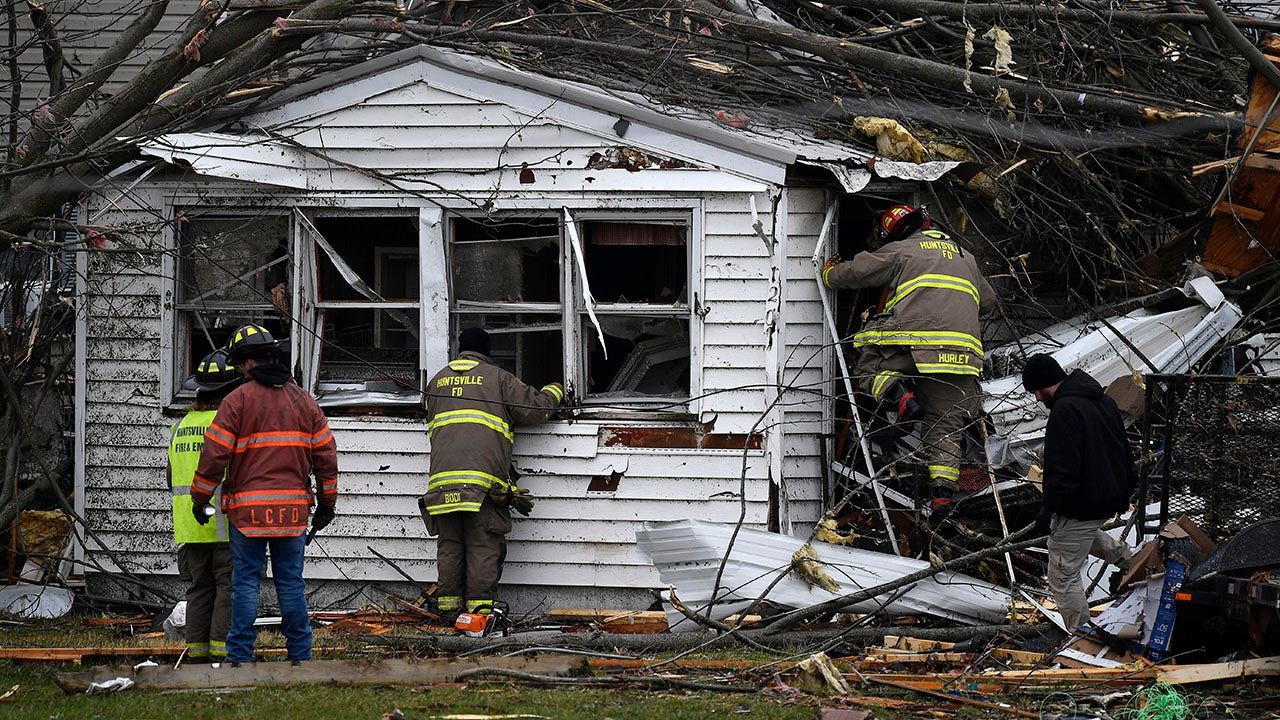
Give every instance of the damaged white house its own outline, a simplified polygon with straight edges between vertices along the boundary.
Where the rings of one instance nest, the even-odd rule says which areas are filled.
[[[92,563],[155,576],[176,575],[164,473],[168,427],[192,399],[180,387],[196,361],[245,321],[259,322],[288,339],[295,376],[321,399],[337,438],[341,470],[338,518],[310,548],[309,579],[353,582],[403,580],[370,546],[421,582],[434,580],[434,543],[427,540],[414,499],[424,490],[430,450],[420,387],[449,357],[457,329],[478,324],[494,334],[494,359],[532,384],[564,379],[586,410],[518,433],[515,464],[538,502],[533,517],[516,522],[502,583],[514,594],[584,600],[645,603],[645,590],[659,586],[657,571],[636,548],[636,533],[646,522],[685,519],[737,521],[740,485],[745,487],[747,524],[779,531],[814,522],[822,511],[821,435],[831,427],[834,364],[812,258],[821,234],[837,232],[835,207],[842,195],[870,189],[910,199],[912,180],[933,180],[956,165],[871,162],[870,154],[821,142],[742,131],[590,87],[515,71],[484,59],[415,47],[292,89],[205,132],[164,136],[143,146],[146,158],[91,199],[84,210],[96,223],[136,228],[144,252],[97,252],[81,282],[77,499],[111,558],[90,541]]]

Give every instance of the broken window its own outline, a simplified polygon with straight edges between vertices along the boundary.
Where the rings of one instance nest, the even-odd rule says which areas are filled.
[[[586,307],[588,293],[582,293],[577,315],[586,352],[585,378],[588,397],[629,398],[656,397],[676,399],[689,397],[691,372],[688,241],[687,223],[674,221],[626,221],[603,220],[578,223],[586,280],[596,317]]]
[[[314,262],[314,309],[308,316],[311,340],[301,344],[314,359],[314,367],[303,372],[313,385],[322,405],[418,404],[421,338],[418,218],[349,216],[307,218],[301,218],[302,236],[314,245],[299,253]]]
[[[450,259],[453,306],[451,336],[468,327],[480,327],[490,332],[493,362],[534,386],[564,380],[562,277],[562,240],[557,216],[503,216],[491,219],[454,218],[451,223]]]
[[[493,361],[534,386],[566,379],[584,399],[626,399],[632,401],[683,399],[691,394],[689,221],[639,218],[635,215],[581,219],[564,210],[558,215],[500,215],[484,218],[453,218],[450,225],[449,261],[451,268],[452,334],[471,326],[486,328],[492,337]],[[573,347],[565,348],[566,338],[572,338]]]
[[[287,292],[288,218],[282,215],[224,216],[180,214],[177,224],[177,260],[175,357],[175,388],[193,372],[200,359],[215,349],[224,347],[237,327],[247,323],[259,323],[279,337],[288,337],[289,297]]]

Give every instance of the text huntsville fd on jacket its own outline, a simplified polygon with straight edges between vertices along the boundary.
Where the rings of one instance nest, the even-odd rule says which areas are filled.
[[[870,319],[864,329],[853,337],[853,346],[899,346],[910,350],[918,373],[978,375],[982,371],[984,355],[978,314],[994,310],[996,295],[980,271],[972,254],[966,252],[945,233],[935,230],[925,230],[872,251],[858,253],[853,259],[824,270],[823,281],[828,287],[843,289],[884,286],[889,290],[882,312]]]
[[[544,422],[562,400],[564,393],[559,384],[550,384],[538,390],[529,386],[479,353],[463,352],[435,375],[428,384],[427,407],[431,445],[428,491],[423,500],[425,511],[431,515],[460,511],[477,512],[491,488],[506,489],[514,441],[514,425]]]

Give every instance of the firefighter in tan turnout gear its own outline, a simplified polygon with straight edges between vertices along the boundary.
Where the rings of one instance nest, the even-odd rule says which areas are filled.
[[[418,502],[429,534],[437,536],[438,608],[449,617],[464,609],[469,613],[488,614],[493,606],[506,552],[505,535],[512,529],[511,507],[528,516],[532,504],[509,476],[514,439],[513,425],[543,423],[565,398],[560,383],[534,389],[490,361],[490,336],[480,328],[468,328],[459,334],[459,356],[436,374],[428,384],[427,407],[431,443],[428,487]]]
[[[853,338],[853,345],[862,351],[855,371],[880,407],[896,413],[900,423],[919,419],[923,424],[924,457],[930,477],[931,507],[936,522],[948,513],[958,489],[963,428],[978,420],[981,410],[978,380],[984,358],[979,315],[995,309],[995,293],[981,273],[973,256],[945,233],[933,229],[925,211],[900,204],[885,211],[879,219],[870,251],[860,253],[847,263],[834,258],[823,267],[823,282],[832,289],[887,287],[883,308]]]

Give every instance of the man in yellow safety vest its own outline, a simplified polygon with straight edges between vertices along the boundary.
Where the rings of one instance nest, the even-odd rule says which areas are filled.
[[[179,576],[188,583],[185,632],[188,662],[222,661],[226,654],[226,639],[231,617],[231,560],[227,521],[215,502],[213,521],[202,525],[193,517],[191,491],[206,431],[216,415],[221,400],[241,382],[242,376],[230,363],[224,350],[217,350],[202,359],[192,377],[184,384],[184,388],[197,391],[196,402],[181,420],[172,427],[168,453],[167,475],[172,497],[174,540],[178,547]]]

